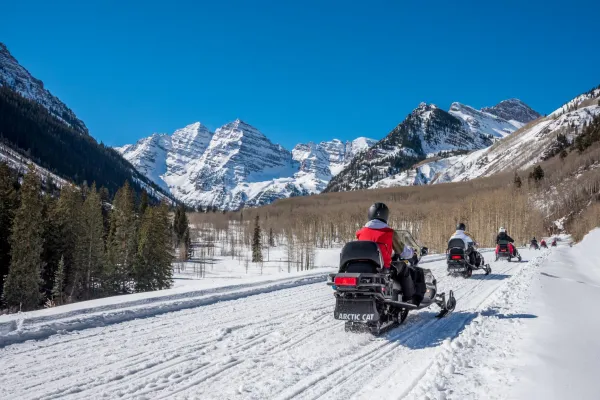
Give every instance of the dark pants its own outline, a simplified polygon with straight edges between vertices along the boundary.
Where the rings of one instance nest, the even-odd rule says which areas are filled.
[[[407,301],[412,300],[414,304],[420,304],[421,300],[422,300],[426,290],[424,275],[422,268],[413,266],[408,266],[402,262],[395,262],[391,264],[396,270],[395,279],[401,287],[402,291],[402,301]]]
[[[466,252],[466,253],[469,258],[469,263],[474,266],[479,267],[481,263],[481,257],[479,253],[472,247],[469,247]]]

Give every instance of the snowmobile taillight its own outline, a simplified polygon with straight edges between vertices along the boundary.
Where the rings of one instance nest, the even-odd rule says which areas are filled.
[[[452,255],[451,258],[453,260],[458,260],[462,259],[462,256],[460,255]]]
[[[357,278],[355,277],[336,277],[333,283],[337,286],[356,286],[357,284]]]

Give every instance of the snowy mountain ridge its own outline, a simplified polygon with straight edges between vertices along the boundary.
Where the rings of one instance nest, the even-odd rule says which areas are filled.
[[[416,163],[444,154],[460,153],[490,147],[495,141],[506,137],[520,128],[538,114],[519,100],[513,99],[504,101],[493,107],[487,108],[488,112],[471,107],[457,102],[453,103],[448,111],[443,110],[433,104],[427,104],[423,102],[383,139],[366,152],[360,154],[343,170],[331,180],[325,191],[341,191],[363,189],[371,187],[380,181],[406,170]]]
[[[238,119],[217,129],[214,133],[199,122],[194,123],[176,131],[172,134],[154,134],[135,143],[115,148],[143,174],[170,192],[178,199],[196,207],[214,207],[231,210],[247,206],[257,206],[267,204],[277,199],[300,195],[309,195],[321,192],[333,176],[347,165],[353,157],[373,144],[374,140],[362,137],[345,143],[337,139],[316,143],[297,144],[291,152],[272,142],[256,128]]]
[[[17,60],[13,57],[5,45],[0,42],[0,86],[7,86],[21,95],[42,105],[56,118],[66,123],[81,133],[88,134],[88,130],[84,123],[60,100],[45,89],[42,81],[32,76],[29,71],[19,64]]]
[[[541,161],[554,144],[558,134],[564,135],[569,142],[573,142],[574,138],[581,132],[583,126],[590,123],[592,119],[600,114],[600,89],[595,89],[585,94],[578,96],[546,117],[531,122],[513,134],[487,148],[480,149],[469,153],[441,159],[437,158],[380,180],[372,184],[369,188],[383,188],[397,186],[406,186],[464,181],[492,175],[503,171],[527,168]]]

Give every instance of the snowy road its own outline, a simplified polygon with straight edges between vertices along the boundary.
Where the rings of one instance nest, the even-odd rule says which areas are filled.
[[[438,261],[423,265],[434,270],[440,290],[454,289],[457,300],[457,310],[446,319],[436,320],[434,308],[410,314],[405,324],[376,339],[369,334],[344,333],[344,323],[332,319],[334,301],[331,289],[321,282],[264,293],[110,325],[55,335],[43,340],[13,344],[0,349],[0,359],[5,371],[0,377],[0,399],[94,399],[98,398],[145,399],[181,398],[216,399],[260,399],[375,398],[378,394],[393,398],[414,397],[413,389],[430,369],[436,357],[449,347],[448,339],[455,339],[470,322],[485,310],[493,294],[530,266],[525,261],[535,254],[522,249],[523,263],[492,262],[493,273],[487,277],[476,271],[470,280],[446,276],[444,261]]]

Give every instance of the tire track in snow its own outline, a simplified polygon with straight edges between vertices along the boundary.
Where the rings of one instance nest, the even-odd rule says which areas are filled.
[[[202,394],[201,398],[272,398],[279,394],[284,398],[295,390],[283,392],[286,387],[297,390],[294,396],[300,398],[340,398],[351,395],[361,396],[360,389],[379,380],[373,377],[389,375],[389,366],[414,363],[416,373],[407,378],[418,381],[419,374],[429,366],[427,354],[434,354],[441,338],[455,336],[454,330],[460,331],[470,317],[458,312],[476,308],[497,288],[503,286],[503,281],[491,279],[498,274],[510,274],[511,269],[527,264],[501,265],[493,263],[499,272],[479,280],[448,277],[445,273],[445,261],[427,264],[437,278],[440,290],[454,289],[459,300],[457,312],[442,320],[434,320],[431,311],[411,312],[405,324],[378,339],[372,339],[369,334],[352,334],[344,332],[343,323],[332,318],[334,301],[332,290],[323,283],[285,289],[113,325],[52,337],[44,341],[22,343],[0,349],[0,358],[9,361],[9,377],[0,378],[0,397],[27,399],[56,397],[72,399],[95,398],[101,396],[129,398],[186,397]],[[16,379],[33,383],[26,388],[14,385]],[[41,360],[53,368],[38,364]],[[432,335],[421,335],[429,330]]]
[[[341,387],[345,388],[343,397],[351,395],[355,390],[348,390],[346,383],[352,379],[353,383],[349,386],[357,386],[361,376],[371,376],[362,372],[369,367],[371,361],[381,359],[386,352],[398,350],[398,353],[407,353],[404,348],[406,344],[418,345],[418,340],[413,340],[417,333],[434,326],[436,331],[448,331],[451,326],[449,336],[454,337],[474,316],[469,315],[451,314],[447,319],[426,321],[423,325],[418,325],[413,329],[406,330],[406,326],[401,326],[391,332],[402,331],[385,337],[386,343],[381,348],[373,349],[369,348],[364,350],[364,357],[360,357],[360,364],[354,359],[344,360],[308,384],[301,385],[300,389],[294,390],[289,394],[282,395],[279,399],[302,398],[318,399]],[[471,285],[468,279],[461,278],[463,281],[456,290],[469,289],[460,297],[463,298],[475,292],[488,281],[493,281],[495,273],[481,278],[475,285]],[[500,276],[514,269],[517,264],[502,269]],[[429,362],[418,376],[422,376],[431,364]],[[485,292],[482,302],[492,294]],[[353,363],[357,365],[344,369],[344,365],[352,365]],[[495,285],[492,293],[502,285]],[[432,314],[423,309],[419,314],[423,313]],[[446,279],[439,279],[438,284],[446,281]],[[394,354],[394,358],[400,356],[400,354]],[[473,308],[478,308],[481,302]],[[405,360],[410,365],[410,360]],[[449,280],[454,281],[451,277]],[[414,383],[418,382],[418,378]]]

